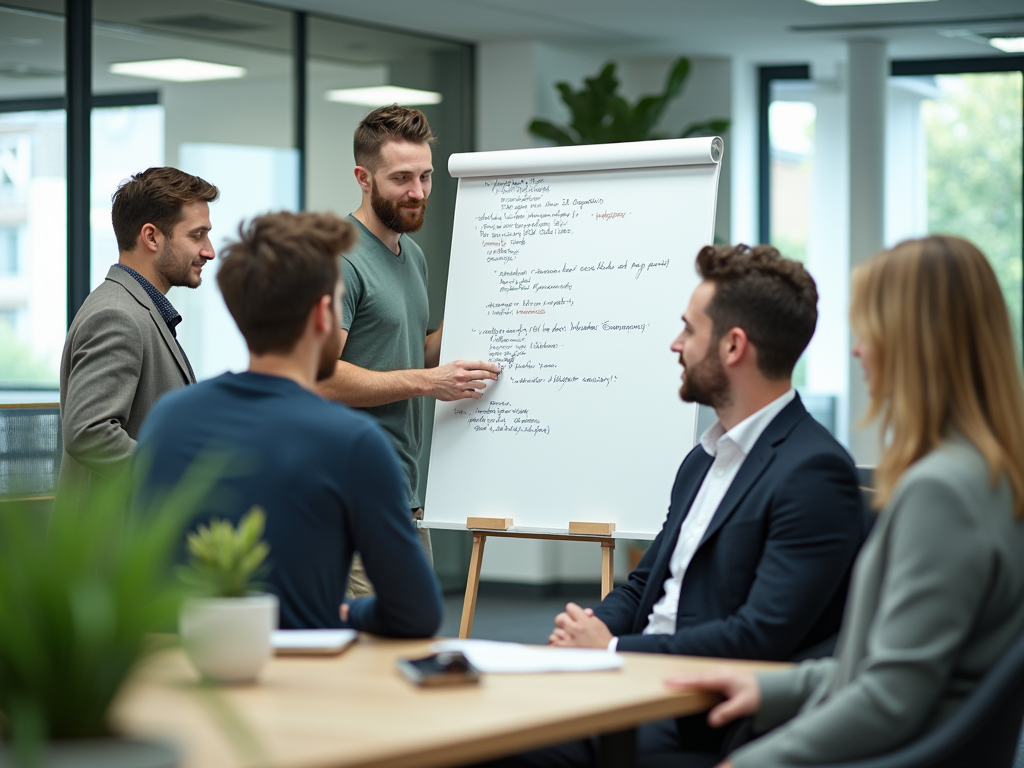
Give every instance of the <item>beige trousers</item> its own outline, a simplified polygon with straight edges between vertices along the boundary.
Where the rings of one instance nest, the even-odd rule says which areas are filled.
[[[373,596],[374,592],[373,586],[368,578],[360,556],[358,552],[353,555],[346,594],[346,598],[357,598]],[[429,563],[433,566],[432,552],[429,529],[418,528],[417,532]],[[412,517],[414,521],[423,519],[423,508],[412,510]]]

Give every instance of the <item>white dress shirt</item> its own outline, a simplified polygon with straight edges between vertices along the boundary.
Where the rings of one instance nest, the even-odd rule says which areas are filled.
[[[661,599],[654,605],[642,634],[671,634],[675,632],[680,590],[685,574],[712,519],[747,456],[765,429],[795,396],[795,390],[791,389],[726,432],[719,421],[705,431],[699,440],[703,448],[714,459],[682,524],[669,566],[670,576],[665,580]],[[612,651],[616,650],[618,638],[613,638],[608,647]]]

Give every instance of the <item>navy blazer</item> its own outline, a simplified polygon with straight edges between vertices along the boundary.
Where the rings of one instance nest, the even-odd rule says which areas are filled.
[[[797,395],[765,429],[752,448],[710,522],[682,581],[675,634],[642,635],[652,609],[661,596],[681,526],[714,459],[699,444],[682,461],[673,487],[668,517],[661,531],[626,583],[611,592],[594,611],[619,638],[618,650],[771,660],[786,660],[838,632],[850,570],[865,534],[857,473],[852,459],[828,432],[810,416]]]

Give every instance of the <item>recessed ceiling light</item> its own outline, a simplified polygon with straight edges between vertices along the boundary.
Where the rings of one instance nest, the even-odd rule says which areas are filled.
[[[181,58],[168,59],[115,63],[110,65],[109,70],[112,74],[124,75],[143,78],[176,82],[189,82],[243,78],[247,72],[244,67],[227,65]]]
[[[989,41],[992,46],[1002,51],[1010,53],[1024,53],[1024,36],[1016,36],[1014,37],[1001,37],[991,38]]]
[[[914,2],[933,2],[937,0],[807,0],[807,1],[820,6],[842,6],[865,5],[890,4],[898,4]]]
[[[393,86],[376,86],[330,90],[325,93],[325,99],[329,101],[351,104],[374,108],[394,103],[411,106],[420,105],[429,105],[441,103],[443,98],[441,93]]]

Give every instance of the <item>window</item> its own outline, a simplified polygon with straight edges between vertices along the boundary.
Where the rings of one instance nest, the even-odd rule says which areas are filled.
[[[974,242],[990,260],[1001,285],[1015,325],[1018,357],[1021,353],[1024,274],[1022,270],[1022,173],[1022,136],[1024,132],[1024,78],[1021,71],[896,76],[890,80],[888,141],[891,148],[888,159],[886,240],[890,245],[906,238],[935,233],[959,235]]]
[[[974,241],[991,261],[1004,292],[1016,330],[1018,356],[1024,339],[1024,253],[1022,211],[1024,83],[1022,57],[991,57],[987,59],[893,62],[887,97],[885,247],[905,239],[935,233],[955,234]],[[818,329],[796,372],[796,383],[816,418],[829,427],[828,412],[835,413],[833,431],[842,442],[849,440],[849,421],[861,415],[849,413],[850,369],[848,311],[849,257],[848,134],[846,95],[842,81],[813,80],[807,67],[762,68],[761,139],[761,236],[788,255],[804,261],[817,282],[820,297]]]
[[[20,228],[7,226],[0,228],[0,278],[9,277],[17,277],[19,273],[20,256],[19,245]]]
[[[110,222],[111,195],[123,179],[150,166],[168,164],[202,176],[222,189],[221,199],[211,207],[214,246],[221,248],[243,221],[268,210],[311,208],[348,213],[359,204],[359,191],[351,177],[351,131],[370,108],[326,100],[327,90],[370,85],[394,85],[440,93],[441,102],[424,107],[442,141],[434,151],[440,168],[450,153],[472,149],[472,46],[356,25],[264,5],[230,0],[206,0],[202,4],[170,5],[153,0],[93,0],[91,24],[61,0],[8,0],[0,6],[0,63],[16,75],[0,78],[0,358],[0,390],[39,385],[56,390],[60,357],[71,311],[101,282],[118,253]],[[215,287],[216,260],[199,290],[173,289],[169,297],[185,318],[178,334],[200,379],[246,366],[247,351]],[[430,219],[418,236],[431,262],[430,296],[433,323],[442,315],[456,184],[442,174],[435,182]],[[231,79],[180,81],[165,72],[127,74],[117,64],[181,58],[235,67]],[[89,36],[91,40],[91,82],[76,77],[86,66],[65,67],[65,50],[73,51]],[[91,104],[89,144],[66,136],[66,103],[72,105],[72,125],[83,126],[79,104]],[[300,163],[308,144],[316,159]]]

